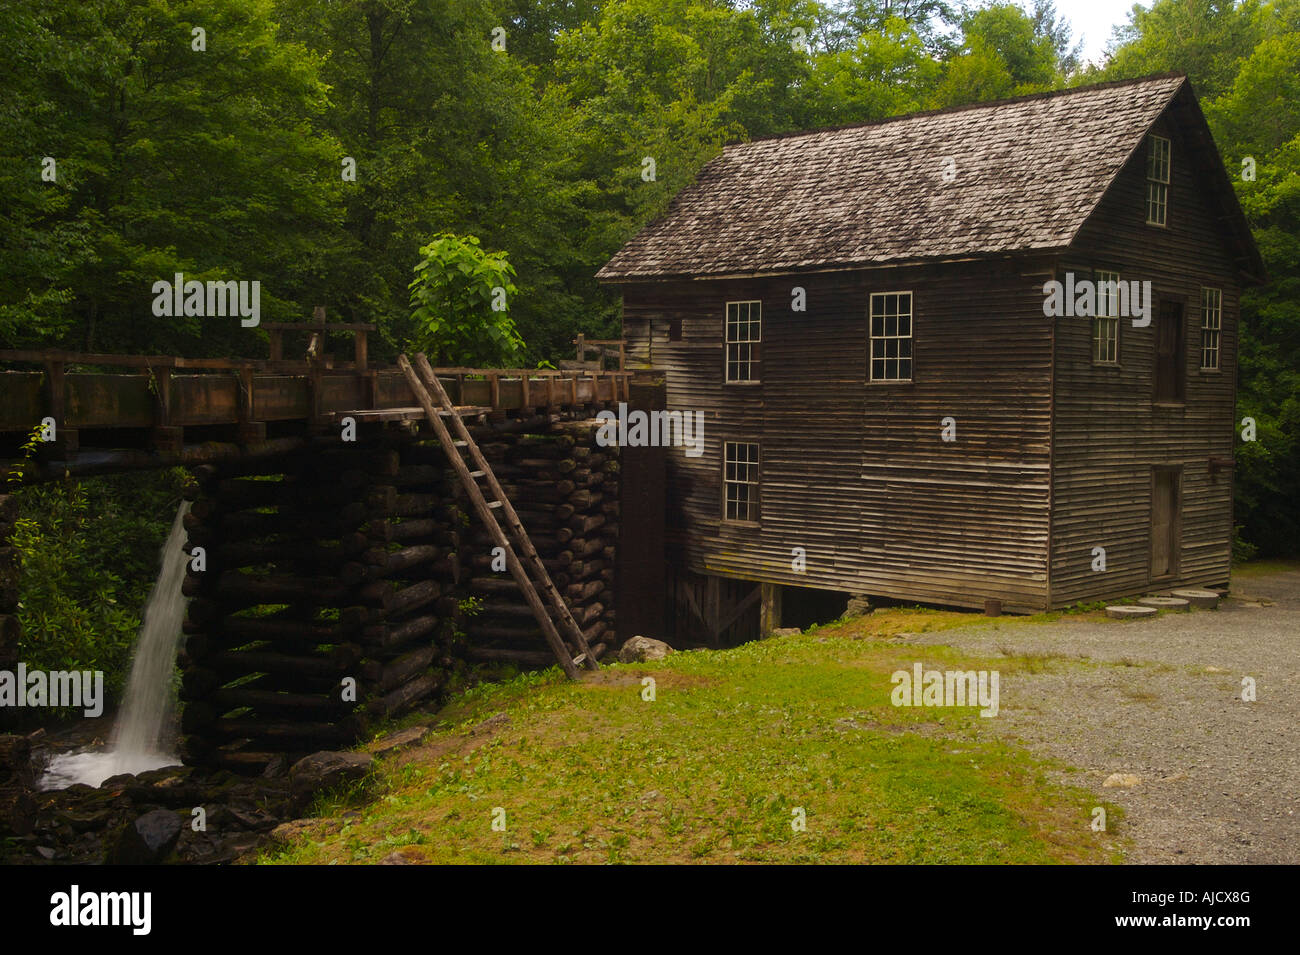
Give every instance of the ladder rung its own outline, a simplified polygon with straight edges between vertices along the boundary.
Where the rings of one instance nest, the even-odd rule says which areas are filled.
[[[491,509],[496,509],[502,507],[502,501],[497,500],[487,502],[487,507]]]
[[[478,470],[470,472],[470,478],[479,478],[484,476],[486,472],[481,470]]]
[[[467,447],[468,443],[466,441],[455,439],[451,442],[453,447]]]

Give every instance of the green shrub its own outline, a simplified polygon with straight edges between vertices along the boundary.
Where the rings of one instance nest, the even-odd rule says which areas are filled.
[[[18,490],[19,517],[11,540],[20,557],[18,616],[22,626],[20,657],[30,669],[56,670],[83,669],[104,671],[106,698],[118,701],[129,672],[131,657],[147,598],[159,570],[160,550],[168,535],[179,501],[183,470],[113,476],[33,486]]]

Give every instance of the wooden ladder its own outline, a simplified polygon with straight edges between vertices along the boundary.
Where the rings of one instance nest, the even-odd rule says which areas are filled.
[[[567,604],[554,584],[509,500],[425,356],[422,352],[415,357],[415,369],[404,353],[398,357],[398,364],[466,490],[476,512],[497,546],[504,550],[507,566],[523,594],[557,660],[570,679],[578,679],[578,663],[597,671],[599,666]],[[577,658],[571,657],[560,634],[561,629],[579,650]],[[559,631],[541,600],[539,590],[545,595],[554,611]],[[471,471],[461,452],[462,447],[468,451],[476,469]],[[458,437],[453,438],[444,421],[444,417],[452,421]],[[491,496],[489,501],[478,479],[483,480]],[[508,537],[496,515],[503,514]]]

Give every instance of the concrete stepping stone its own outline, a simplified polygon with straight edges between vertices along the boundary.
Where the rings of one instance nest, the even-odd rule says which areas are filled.
[[[1172,596],[1186,600],[1194,607],[1213,610],[1217,609],[1220,595],[1217,591],[1197,589],[1181,589],[1172,592]]]
[[[1106,607],[1107,616],[1116,619],[1135,619],[1155,616],[1159,611],[1153,607],[1126,605],[1116,605]]]
[[[1185,611],[1190,610],[1191,605],[1189,601],[1180,597],[1172,596],[1147,596],[1138,599],[1138,606],[1153,608],[1160,610]]]

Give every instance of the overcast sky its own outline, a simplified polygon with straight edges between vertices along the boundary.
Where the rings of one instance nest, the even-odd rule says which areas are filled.
[[[1134,5],[1133,0],[1056,0],[1057,14],[1071,22],[1074,40],[1083,39],[1083,60],[1100,63],[1103,58],[1103,51],[1110,38],[1113,27],[1127,23],[1129,12]],[[1033,0],[1021,0],[1026,9],[1032,10]]]

